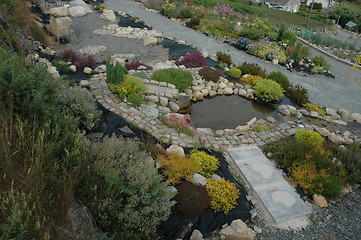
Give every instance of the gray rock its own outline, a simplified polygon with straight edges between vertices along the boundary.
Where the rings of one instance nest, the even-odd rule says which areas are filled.
[[[217,94],[217,92],[213,90],[209,91],[209,96],[212,97],[216,96]]]
[[[170,62],[162,62],[155,64],[153,67],[153,69],[154,71],[162,69],[174,68],[178,68],[179,67],[175,64]]]
[[[350,115],[350,119],[357,121],[355,122],[361,123],[361,114],[357,113],[353,113]]]
[[[248,120],[247,125],[251,126],[252,125],[258,120],[256,119],[258,118],[254,117],[249,121]]]
[[[233,94],[233,89],[231,88],[225,88],[224,91],[225,96],[226,95],[230,95]]]
[[[101,21],[114,22],[116,21],[116,17],[113,10],[108,10],[104,11],[100,17]]]
[[[348,124],[344,121],[339,119],[340,120],[332,120],[332,122],[333,122],[340,125],[345,126]]]
[[[70,71],[75,72],[77,71],[77,69],[75,65],[71,65],[69,68]]]
[[[325,137],[331,136],[330,135],[331,133],[325,128],[317,128],[316,131],[321,135]]]
[[[247,99],[252,100],[255,98],[253,93],[247,93],[246,96]]]
[[[65,7],[55,7],[50,9],[50,14],[55,17],[67,17],[69,14],[69,9]]]
[[[174,112],[178,112],[180,109],[179,105],[173,101],[169,101],[168,103],[168,107]]]
[[[91,68],[87,67],[85,67],[83,71],[84,73],[88,74],[92,74],[93,70]]]
[[[162,106],[166,107],[168,104],[168,100],[169,102],[168,98],[164,97],[159,97],[159,101]]]
[[[57,37],[66,37],[71,40],[75,38],[75,36],[72,27],[72,20],[68,17],[56,17],[51,16],[50,21],[50,29],[52,34]]]
[[[215,132],[216,136],[223,136],[224,134],[224,130],[216,130]]]
[[[86,15],[87,13],[84,7],[80,6],[75,6],[68,8],[69,10],[69,16],[72,17],[82,17]]]
[[[282,123],[277,126],[284,130],[290,129],[291,128],[288,124],[284,123]]]
[[[304,116],[310,116],[310,113],[305,109],[300,109],[299,112]]]
[[[350,114],[348,110],[344,109],[340,109],[339,108],[338,113],[342,118],[349,118],[350,116]]]
[[[203,240],[203,236],[201,232],[199,230],[195,229],[192,233],[191,237],[190,235],[190,240]]]
[[[177,154],[182,156],[186,156],[185,155],[183,148],[177,145],[172,145],[166,149],[166,152],[169,154]]]
[[[158,39],[154,37],[148,37],[144,38],[144,46],[152,46],[157,45],[158,41]]]
[[[178,192],[176,188],[173,186],[167,186],[167,188],[166,188],[168,192],[177,193]]]
[[[219,175],[215,174],[213,174],[212,177],[213,179],[218,180],[222,180],[222,179]]]
[[[221,89],[225,89],[227,86],[225,83],[221,82],[220,84],[219,82],[218,88]]]
[[[158,118],[159,114],[159,110],[154,106],[150,106],[148,105],[147,107],[146,105],[142,111],[146,116],[154,118]]]
[[[64,231],[74,236],[80,237],[83,239],[95,239],[95,236],[91,236],[92,229],[94,229],[93,221],[94,221],[90,213],[86,207],[78,203],[73,201],[70,206],[66,214],[65,224]]]
[[[279,112],[282,114],[287,116],[291,114],[289,108],[285,105],[280,105],[278,108]]]
[[[101,65],[95,68],[94,71],[96,73],[102,73],[106,72],[106,65],[102,64],[104,65]]]
[[[151,102],[158,103],[160,101],[158,96],[145,96],[145,98],[146,100]]]
[[[238,126],[235,128],[235,132],[241,133],[239,132],[245,132],[250,130],[250,125],[246,125],[242,126]]]
[[[276,122],[276,120],[272,117],[266,117],[266,121],[272,123]]]
[[[205,186],[207,183],[207,181],[205,177],[197,173],[195,173],[192,177],[192,183],[196,185],[198,185]]]
[[[235,133],[235,129],[224,129],[224,134],[226,135],[230,135]]]
[[[79,84],[81,87],[86,87],[86,88],[90,87],[90,82],[87,80],[81,80]]]
[[[158,106],[159,111],[164,115],[170,113],[171,111],[168,107],[162,106]]]
[[[197,136],[198,134],[201,135],[209,135],[213,136],[214,134],[213,130],[209,128],[197,128],[196,130]]]
[[[253,240],[256,234],[255,234],[253,230],[247,227],[247,225],[241,220],[239,219],[232,221],[231,225],[225,228],[220,231],[221,238],[223,237],[224,239],[233,240]]]

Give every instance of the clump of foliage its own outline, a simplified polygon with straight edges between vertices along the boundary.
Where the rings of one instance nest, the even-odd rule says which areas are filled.
[[[125,64],[126,69],[129,70],[138,70],[139,67],[143,65],[142,64],[139,60],[136,60]]]
[[[230,210],[231,210],[237,205],[236,200],[238,199],[239,195],[239,191],[236,187],[235,184],[229,181],[225,180],[219,180],[213,179],[209,178],[211,179],[207,179],[207,183],[206,187],[208,193],[211,198],[211,202],[210,204],[212,209],[216,212],[223,212],[224,214],[228,214]]]
[[[82,70],[86,67],[93,69],[96,67],[96,61],[94,57],[95,56],[89,55],[81,55],[76,59],[75,66],[78,68],[76,69]]]
[[[153,79],[159,82],[165,82],[170,83],[176,86],[177,89],[182,92],[187,88],[191,86],[193,79],[193,77],[191,73],[185,70],[179,69],[175,69],[171,68],[169,69],[162,69],[158,70],[153,73]]]
[[[245,77],[243,76],[241,79],[241,80],[244,84],[254,86],[258,83],[257,82],[263,79],[265,79],[260,76],[249,75]]]
[[[270,128],[264,125],[259,125],[255,127],[252,129],[252,131],[257,132],[266,132],[270,130]]]
[[[293,85],[287,89],[286,94],[290,99],[300,106],[307,103],[309,101],[308,96],[308,90],[300,85],[296,84],[298,85],[293,86]]]
[[[290,168],[291,176],[291,180],[296,184],[302,187],[302,188],[306,193],[311,195],[316,194],[320,194],[328,198],[337,199],[342,195],[341,187],[342,187],[344,181],[340,178],[336,176],[331,172],[325,169],[318,170],[314,162],[301,162],[299,163],[295,163],[293,167]]]
[[[134,92],[131,92],[127,97],[128,98],[126,98],[129,103],[131,103],[131,105],[135,107],[139,107],[143,102],[142,98],[141,97],[138,93]]]
[[[311,72],[313,74],[320,74],[324,72],[324,71],[323,67],[319,66],[314,65],[316,66],[312,67]]]
[[[206,65],[206,61],[202,54],[198,52],[192,52],[194,53],[190,53],[182,57],[179,62],[180,62],[180,64],[185,66],[187,68],[194,68],[201,67],[205,65]]]
[[[282,43],[286,44],[288,46],[293,46],[295,43],[297,39],[297,36],[293,31],[289,30],[285,30],[287,31],[282,31],[279,37],[278,41],[280,41]]]
[[[65,49],[65,50],[56,56],[63,59],[67,61],[74,62],[79,58],[79,54],[75,51],[71,49]]]
[[[302,46],[302,44],[298,44],[295,46],[289,46],[286,51],[288,57],[293,60],[297,63],[298,63],[302,60],[300,59],[304,59],[308,57],[310,53],[310,51],[309,47],[305,46]]]
[[[347,172],[347,176],[349,181],[359,184],[361,183],[361,151],[358,145],[356,144],[349,144],[346,149],[338,149],[335,155],[336,158],[342,163],[345,168]]]
[[[266,78],[274,81],[280,85],[286,92],[289,87],[290,85],[290,82],[287,76],[285,76],[282,72],[278,71],[274,71],[276,72],[271,72]]]
[[[186,24],[187,27],[195,29],[200,23],[201,21],[202,20],[198,17],[192,16],[194,17],[192,17],[188,20],[187,20],[185,24]]]
[[[201,76],[207,81],[210,81],[217,82],[222,74],[218,71],[214,69],[207,66],[206,66],[202,68],[201,68],[198,73]]]
[[[322,108],[315,104],[311,103],[305,103],[307,104],[303,104],[303,106],[312,111],[318,112],[319,114],[324,115],[326,114],[326,111]]]
[[[178,192],[175,198],[177,202],[177,210],[179,211],[189,218],[194,217],[199,215],[207,209],[210,205],[211,200],[208,194],[205,186],[197,185],[193,184],[190,182],[186,181],[177,188]]]
[[[139,95],[139,96],[145,93],[146,92],[146,88],[142,80],[134,76],[128,75],[127,75],[124,77],[124,81],[117,85],[111,85],[110,87],[113,93],[117,94],[122,98],[130,96],[131,93],[135,93]]]
[[[157,157],[157,161],[159,161],[162,168],[164,168],[163,172],[167,178],[167,179],[171,184],[175,184],[179,183],[184,180],[186,180],[190,181],[193,174],[197,173],[199,168],[198,168],[190,158],[177,154],[162,154]]]
[[[304,144],[307,145],[319,146],[319,147],[323,145],[324,141],[323,137],[317,132],[308,130],[297,130],[295,134],[295,140]]]
[[[222,51],[217,51],[216,53],[216,57],[218,62],[225,65],[226,66],[231,66],[233,62],[231,56],[229,54],[221,52]]]
[[[328,69],[329,67],[329,65],[327,61],[323,56],[319,55],[320,56],[317,56],[313,58],[312,57],[312,62],[316,65],[314,66],[322,67],[324,69]]]
[[[55,229],[64,223],[67,210],[71,202],[74,192],[85,169],[87,144],[82,141],[82,137],[77,128],[77,122],[72,115],[64,116],[57,101],[57,96],[61,85],[61,81],[53,79],[42,66],[27,65],[18,54],[0,51],[0,108],[1,112],[0,119],[0,175],[2,179],[0,186],[0,236],[4,239],[55,239]]]
[[[265,36],[265,32],[261,29],[259,29],[255,27],[247,27],[240,32],[240,36],[244,38],[256,41],[263,39]]]
[[[265,78],[267,75],[267,71],[264,69],[263,69],[257,64],[245,62],[241,65],[236,67],[241,70],[242,74],[248,74],[256,76],[262,76],[260,77]]]
[[[62,112],[65,116],[72,116],[79,122],[78,125],[81,129],[85,129],[89,130],[93,128],[100,118],[101,114],[97,107],[95,98],[87,89],[78,87],[63,87],[57,97],[57,100]]]
[[[204,176],[207,177],[211,177],[216,170],[218,169],[219,165],[219,160],[215,157],[208,154],[203,151],[200,151],[195,149],[193,150],[192,150],[189,156],[190,158],[199,169],[199,173]]]
[[[233,44],[238,48],[242,50],[247,50],[252,43],[252,41],[248,39],[242,37]]]
[[[108,60],[106,63],[106,82],[109,84],[117,85],[124,81],[124,76],[129,73],[128,72],[127,69],[118,62],[115,63],[115,65],[112,65]]]
[[[259,80],[254,87],[255,91],[255,95],[262,99],[264,101],[268,102],[273,101],[277,101],[281,99],[284,95],[283,94],[284,91],[280,85],[272,80],[266,79],[261,79],[263,80]]]
[[[171,114],[167,116],[161,116],[160,115],[159,120],[168,127],[176,129],[178,132],[183,133],[187,135],[192,136],[195,134],[196,130],[194,124],[183,116],[179,116],[178,114]]]
[[[148,77],[146,73],[144,72],[136,72],[132,74],[132,75],[137,77],[141,79],[148,79]]]
[[[240,78],[241,76],[241,70],[239,70],[239,69],[235,67],[231,67],[229,71],[227,73],[230,77],[235,78]]]
[[[168,191],[165,184],[162,180],[155,167],[153,159],[146,152],[141,150],[139,144],[132,140],[114,137],[106,139],[102,142],[93,143],[90,153],[90,159],[93,161],[90,165],[91,170],[88,175],[84,178],[84,182],[81,186],[80,198],[89,209],[97,224],[102,230],[113,234],[114,238],[119,239],[150,239],[155,236],[156,226],[162,221],[166,220],[170,213],[170,208],[173,204],[170,200],[174,194]]]
[[[253,55],[257,56],[257,57],[271,61],[273,60],[277,60],[281,63],[285,63],[287,59],[287,57],[284,49],[281,47],[276,43],[272,43],[265,45],[257,46],[250,48],[248,52]]]

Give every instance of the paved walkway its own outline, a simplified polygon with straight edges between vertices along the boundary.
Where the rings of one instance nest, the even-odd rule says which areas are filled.
[[[276,224],[284,225],[297,218],[304,216],[304,217],[311,212],[310,208],[306,206],[304,202],[296,192],[294,187],[293,187],[286,181],[282,175],[264,155],[258,147],[250,145],[242,145],[239,147],[231,149],[227,152],[237,165],[248,184],[258,197],[263,205],[267,210]]]
[[[313,76],[309,75],[306,77],[300,73],[294,72],[290,72],[283,67],[279,66],[275,66],[270,63],[244,53],[227,44],[220,42],[212,37],[208,37],[184,26],[181,23],[170,20],[153,11],[148,11],[142,7],[140,3],[127,0],[107,0],[104,4],[107,8],[125,12],[134,17],[138,17],[148,25],[153,27],[157,31],[168,37],[184,40],[188,44],[202,51],[207,51],[213,57],[217,51],[227,52],[232,56],[234,64],[240,64],[246,61],[259,64],[269,72],[274,71],[280,71],[290,78],[292,83],[301,84],[309,90],[309,96],[311,101],[320,105],[336,109],[340,108],[344,108],[352,112],[361,112],[361,96],[360,92],[361,88],[361,72],[350,69],[348,66],[326,56],[325,57],[332,66],[331,71],[336,75],[336,79],[332,79],[321,76]]]

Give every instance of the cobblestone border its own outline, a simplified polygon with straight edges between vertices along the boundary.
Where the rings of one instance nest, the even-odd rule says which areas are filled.
[[[104,73],[94,75],[89,79],[90,87],[90,91],[92,91],[99,103],[109,110],[114,112],[122,117],[127,121],[137,127],[146,131],[163,143],[176,144],[183,147],[195,147],[210,148],[216,150],[225,151],[230,147],[234,147],[243,144],[254,144],[260,146],[264,145],[268,143],[294,134],[296,130],[301,129],[296,123],[290,125],[282,123],[275,126],[266,132],[255,132],[249,131],[241,133],[236,133],[222,136],[218,136],[207,132],[202,132],[202,128],[198,128],[196,133],[193,137],[182,133],[178,133],[175,129],[169,128],[162,123],[156,118],[146,116],[141,110],[137,109],[122,101],[110,91],[105,81],[106,77]]]

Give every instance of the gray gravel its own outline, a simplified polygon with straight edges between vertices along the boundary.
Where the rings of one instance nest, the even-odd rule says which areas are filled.
[[[270,63],[244,53],[227,44],[222,43],[215,39],[204,35],[186,27],[179,22],[175,22],[153,11],[148,11],[143,8],[141,4],[133,1],[125,0],[105,0],[104,4],[107,8],[125,12],[146,22],[148,25],[153,26],[156,31],[160,32],[169,37],[184,40],[187,44],[196,48],[200,51],[206,51],[214,56],[217,51],[227,52],[232,56],[234,64],[239,64],[246,61],[259,64],[269,72],[274,71],[280,71],[287,75],[292,83],[301,84],[309,90],[310,101],[319,104],[319,105],[336,109],[340,108],[344,108],[352,112],[361,112],[361,97],[360,90],[361,76],[360,72],[352,70],[346,65],[329,58],[325,56],[332,66],[331,71],[336,75],[336,79],[333,79],[321,76],[314,76],[308,75],[306,78],[303,74],[295,72],[290,72],[283,67],[279,66],[274,66]]]
[[[259,240],[298,240],[303,239],[310,240],[308,239],[327,240],[341,240],[345,239],[350,240],[356,240],[361,239],[361,190],[359,189],[347,195],[340,203],[331,203],[328,208],[315,210],[313,214],[315,218],[315,224],[311,225],[304,229],[296,231],[284,230],[277,230],[263,227],[263,232],[254,239]],[[261,228],[262,224],[260,224]]]

